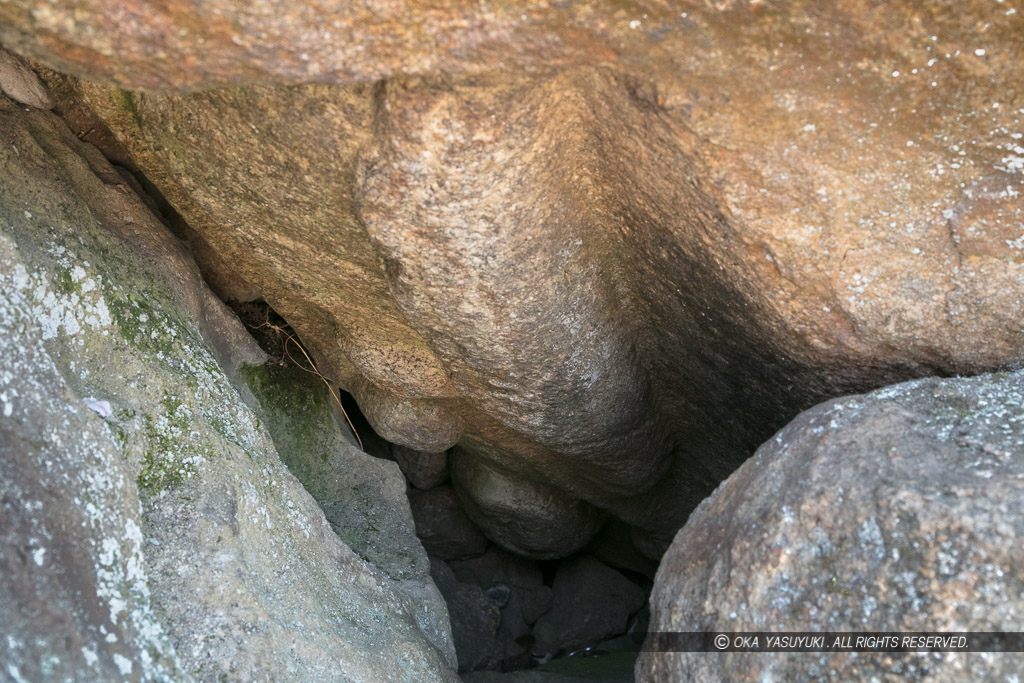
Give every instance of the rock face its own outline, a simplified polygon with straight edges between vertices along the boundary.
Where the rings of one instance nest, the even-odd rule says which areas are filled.
[[[428,490],[441,484],[448,479],[447,452],[429,453],[416,451],[400,446],[393,446],[391,451],[403,474],[413,487],[423,490]]]
[[[316,501],[336,535],[361,558],[382,572],[406,598],[405,603],[413,609],[416,622],[429,640],[454,662],[453,642],[449,632],[448,613],[444,600],[430,577],[430,561],[417,535],[404,481],[395,463],[368,455],[358,449],[351,432],[341,427],[346,421],[320,379],[301,369],[267,366],[247,366],[242,373],[260,404],[262,416],[282,461]],[[473,528],[482,550],[487,541]]]
[[[19,56],[0,48],[0,92],[20,103],[42,109],[50,109],[55,105],[46,87],[28,64]]]
[[[453,637],[457,653],[460,672],[494,668],[502,661],[504,653],[497,636],[500,622],[500,606],[477,585],[458,581],[446,563],[440,560],[435,560],[430,563],[432,576],[448,605],[451,616]]]
[[[597,644],[604,639],[625,633],[629,618],[644,605],[645,596],[641,588],[613,569],[589,556],[583,556],[565,562],[560,566],[553,585],[554,600],[551,609],[538,620],[533,632],[536,638],[535,653],[553,653],[560,648],[571,650]]]
[[[239,366],[265,359],[238,322],[205,287],[192,260],[122,177],[94,148],[79,141],[53,113],[28,110],[0,96],[0,573],[0,657],[5,675],[17,680],[207,680],[229,677],[251,680],[457,680],[446,615],[420,613],[440,604],[410,597],[414,585],[431,590],[425,566],[392,577],[401,561],[365,561],[337,537],[313,499],[283,465],[264,423],[272,408],[260,407],[241,381]],[[404,519],[404,538],[413,537],[407,508],[376,514],[395,523]],[[385,488],[402,489],[398,468],[390,463]],[[353,457],[337,443],[329,457]],[[351,503],[370,515],[366,500]]]
[[[1024,601],[1021,591],[1024,556],[1019,540],[1024,504],[1024,372],[964,379],[915,381],[861,396],[832,401],[802,414],[765,445],[698,508],[674,541],[660,568],[651,599],[653,631],[1012,631],[1019,627]],[[982,656],[894,654],[866,657],[840,653],[808,654],[698,654],[646,652],[637,665],[637,681],[805,679],[822,677],[864,680],[904,677],[936,681],[993,680],[1016,676],[1022,663],[1019,655]]]
[[[262,85],[178,95],[130,93],[88,85],[87,98],[187,222],[294,326],[329,375],[354,395],[373,427],[390,441],[418,450],[437,453],[453,446],[524,492],[540,486],[554,508],[613,513],[633,526],[636,546],[656,558],[697,502],[793,414],[829,397],[926,374],[975,372],[1012,363],[1022,356],[1021,181],[1024,171],[1021,16],[991,2],[816,3],[678,2],[656,8],[626,2],[492,9],[472,5],[308,3],[287,10],[278,2],[145,3],[130,12],[96,0],[36,12],[26,0],[11,0],[0,8],[0,41],[31,56],[105,82],[166,91],[258,82]],[[550,546],[562,522],[522,507],[516,513],[517,539],[502,538],[483,491],[460,484],[454,483],[481,527],[504,547],[539,556],[566,555],[579,545]]]

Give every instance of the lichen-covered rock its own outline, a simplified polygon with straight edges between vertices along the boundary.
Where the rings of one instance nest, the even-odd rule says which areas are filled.
[[[282,464],[268,432],[246,402],[251,396],[238,379],[237,367],[265,359],[239,323],[205,287],[192,260],[114,168],[51,113],[23,108],[0,96],[0,535],[0,661],[4,675],[19,680],[182,680],[227,677],[255,680],[456,680],[443,617],[423,619],[414,613],[425,606],[410,600],[382,568],[365,561],[339,540],[312,498]]]
[[[291,323],[316,354],[319,367],[353,394],[374,428],[392,442],[427,452],[458,449],[513,476],[615,514],[636,528],[636,546],[656,558],[696,503],[787,419],[826,398],[927,374],[978,372],[1018,361],[1024,348],[1021,240],[1024,114],[1021,15],[988,0],[911,2],[772,3],[690,0],[662,5],[585,2],[521,9],[411,3],[359,5],[313,0],[290,12],[271,0],[243,12],[236,1],[145,3],[147,22],[97,0],[32,12],[26,0],[12,0],[1,7],[0,40],[28,54],[108,82],[162,90],[259,81],[262,85],[173,96],[88,88],[89,101],[124,141],[141,167],[203,238]],[[517,525],[543,529],[519,546],[543,545],[547,521],[522,507]],[[304,79],[328,85],[267,86]]]
[[[1024,552],[1019,541],[1024,515],[1024,372],[961,379],[928,379],[897,385],[865,395],[831,401],[804,413],[770,440],[695,511],[663,559],[651,598],[651,631],[953,631],[1016,631],[1024,614]],[[702,654],[645,652],[636,669],[639,681],[718,680],[891,680],[909,678],[932,681],[1001,680],[1016,677],[1024,663],[1020,654],[985,655],[892,653],[883,656],[843,653],[742,653]]]

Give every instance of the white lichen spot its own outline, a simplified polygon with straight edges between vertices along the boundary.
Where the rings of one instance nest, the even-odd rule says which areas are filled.
[[[132,661],[120,654],[116,653],[112,655],[114,662],[123,676],[127,676],[132,673],[133,665]]]

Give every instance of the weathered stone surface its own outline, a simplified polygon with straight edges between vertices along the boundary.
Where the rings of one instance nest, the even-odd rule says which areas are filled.
[[[412,486],[422,490],[428,490],[439,485],[448,479],[447,452],[431,453],[417,451],[400,446],[393,446],[392,453],[403,474]]]
[[[408,490],[408,499],[415,525],[416,532],[427,552],[444,560],[460,559],[480,555],[487,549],[487,540],[478,528],[473,524],[459,505],[454,492],[450,486],[439,486],[428,491]]]
[[[121,84],[157,88],[310,78],[338,82],[392,76],[373,85],[254,87],[175,97],[91,91],[89,98],[188,222],[300,332],[327,373],[352,392],[379,434],[411,448],[439,452],[453,446],[509,474],[613,513],[638,528],[637,546],[656,557],[697,501],[793,414],[828,397],[936,372],[974,372],[1015,362],[1022,355],[1021,180],[1024,170],[1021,17],[992,2],[821,3],[680,2],[658,7],[602,2],[485,10],[476,6],[380,5],[363,12],[312,2],[308,14],[265,2],[242,18],[235,3],[146,6],[165,20],[160,31],[93,1],[31,15],[22,0],[0,8],[1,40],[51,63]],[[550,530],[547,518],[522,516],[522,547],[541,546]],[[341,11],[340,28],[320,25]],[[267,39],[255,47],[248,42],[254,30]]]
[[[565,556],[584,546],[601,527],[605,516],[585,502],[568,497],[557,489],[505,474],[470,455],[453,451],[450,468],[454,489],[466,514],[487,533],[487,537],[505,549],[522,556],[537,559],[550,559]]]
[[[430,561],[417,535],[404,480],[395,463],[371,456],[359,450],[343,416],[321,380],[302,369],[266,365],[246,367],[242,373],[263,409],[261,413],[282,461],[316,501],[336,535],[361,558],[384,573],[397,589],[407,597],[406,602],[422,632],[453,664],[456,660],[445,602],[430,577]],[[480,546],[478,553],[486,546],[486,539],[470,525]]]
[[[1024,615],[1024,558],[1019,533],[1024,522],[1024,372],[963,379],[929,379],[893,386],[870,394],[831,401],[802,414],[768,442],[697,509],[677,537],[661,565],[651,599],[653,631],[1014,631]],[[799,654],[699,654],[647,652],[636,667],[638,681],[718,680],[893,680],[906,677],[932,681],[995,680],[1016,676],[1024,665],[1023,655],[899,654],[868,656],[845,653]]]
[[[0,48],[0,92],[23,104],[42,109],[50,109],[54,107],[54,102],[46,87],[27,62],[19,56]]]
[[[554,599],[551,609],[538,620],[533,631],[536,641],[533,652],[540,654],[553,653],[562,650],[571,651],[581,647],[596,645],[603,640],[626,632],[629,617],[645,604],[645,594],[640,587],[615,570],[588,555],[565,561],[559,566],[553,585]]]
[[[230,383],[241,363],[259,363],[265,358],[238,322],[203,285],[196,268],[177,241],[95,149],[79,141],[53,113],[25,109],[0,96],[0,556],[0,661],[5,675],[21,680],[206,680],[230,677],[253,680],[456,680],[446,634],[423,632],[411,602],[385,573],[359,557],[338,539],[311,497],[281,463],[269,434],[244,400],[252,395]]]

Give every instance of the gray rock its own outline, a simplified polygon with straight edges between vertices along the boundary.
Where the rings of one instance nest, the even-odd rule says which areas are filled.
[[[281,462],[271,436],[250,406],[257,403],[240,379],[239,365],[265,359],[239,323],[203,284],[193,261],[129,186],[107,182],[120,176],[52,114],[0,100],[0,562],[0,662],[5,675],[20,680],[208,680],[229,677],[252,680],[456,680],[446,633],[425,632],[408,595],[387,575],[394,562],[378,569],[339,540],[313,499]],[[443,614],[428,622],[443,630]]]
[[[452,560],[449,564],[459,581],[476,584],[487,590],[495,586],[508,587],[510,594],[508,603],[502,608],[502,627],[508,631],[512,640],[528,632],[525,626],[531,625],[551,607],[553,596],[551,588],[544,586],[542,572],[536,563],[510,554],[492,545],[482,556],[464,560]]]
[[[551,609],[538,620],[533,631],[536,640],[534,651],[539,654],[556,652],[562,650],[571,651],[582,647],[595,645],[601,641],[626,632],[630,616],[639,610],[645,603],[644,590],[615,570],[588,555],[564,561],[560,564],[553,583],[554,599]]]
[[[458,656],[458,667],[460,672],[496,668],[505,656],[504,648],[498,637],[500,618],[500,608],[479,586],[458,581],[449,566],[441,559],[431,558],[431,576],[447,602],[455,648]]]
[[[451,486],[439,486],[428,491],[408,490],[408,499],[415,525],[416,533],[428,553],[446,560],[471,557],[482,554],[487,549],[487,540],[461,509]]]
[[[46,86],[23,58],[0,47],[0,91],[19,103],[41,109],[48,110],[54,108],[54,102]]]
[[[491,546],[485,553],[473,558],[448,562],[460,581],[475,583],[485,588],[497,583],[507,584],[517,587],[531,589],[543,587],[543,573],[535,562],[511,554],[499,548]]]
[[[774,437],[703,502],[677,536],[660,567],[651,599],[653,631],[1017,631],[1024,613],[1024,553],[1020,541],[1024,515],[1024,372],[960,379],[929,379],[892,386],[869,394],[830,401],[800,415]],[[894,653],[856,656],[847,653],[699,654],[647,652],[636,665],[639,681],[734,680],[1011,680],[1023,669],[1024,657],[1018,653],[987,655]]]
[[[406,478],[414,487],[423,490],[427,490],[439,485],[448,479],[447,453],[443,451],[436,453],[423,452],[396,445],[392,449],[392,454]]]
[[[264,365],[245,367],[242,373],[261,406],[261,415],[283,462],[318,503],[331,527],[341,540],[361,558],[384,573],[404,596],[409,610],[428,639],[454,663],[455,653],[450,634],[446,604],[430,577],[430,564],[426,551],[417,536],[403,478],[394,462],[373,457],[359,450],[336,401],[330,396],[321,380],[302,369]],[[487,543],[476,531],[480,543]]]

